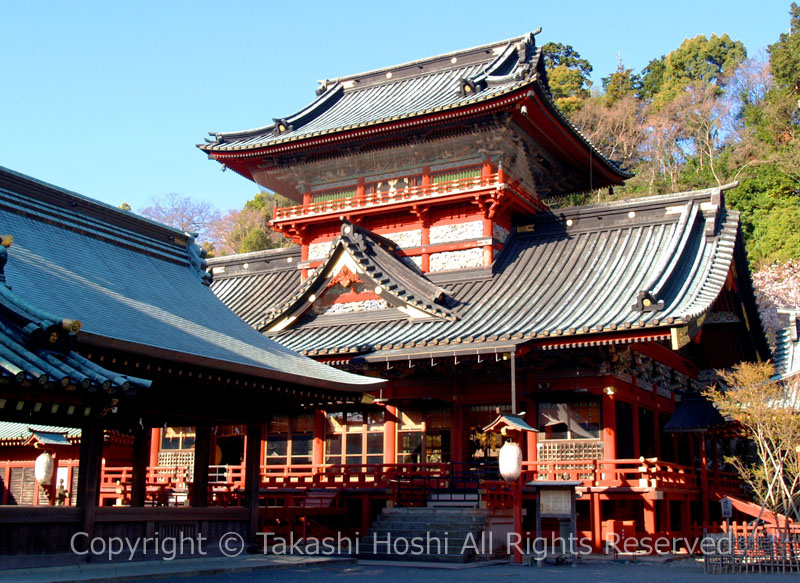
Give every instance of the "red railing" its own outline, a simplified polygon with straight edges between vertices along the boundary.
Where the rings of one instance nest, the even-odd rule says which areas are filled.
[[[261,488],[265,490],[324,488],[351,489],[390,489],[398,497],[438,489],[487,488],[496,476],[496,467],[484,464],[476,468],[466,463],[313,465],[265,465],[260,468]],[[653,488],[667,487],[675,489],[698,490],[697,474],[689,468],[666,462],[642,459],[622,459],[618,460],[568,460],[523,462],[523,481],[581,481],[584,487],[631,488]],[[192,469],[184,466],[148,467],[146,481],[147,500],[156,504],[180,504],[191,496]],[[244,490],[244,465],[209,466],[209,494],[211,502],[223,504],[236,503],[237,496]],[[129,466],[104,466],[101,475],[100,504],[129,504],[133,469]],[[738,479],[720,472],[718,482],[728,489],[738,488]],[[504,488],[492,486],[486,496],[498,498],[497,504],[503,506]],[[34,462],[17,462],[27,466]]]
[[[697,477],[691,469],[677,464],[640,458],[636,459],[590,460],[570,460],[523,462],[523,480],[528,481],[538,480],[581,481],[584,486],[607,487],[655,488],[667,486],[675,488],[690,489],[697,489]]]
[[[306,205],[276,208],[274,217],[276,221],[300,217],[356,209],[364,207],[391,204],[424,198],[444,196],[459,192],[499,186],[499,174],[495,173],[489,175],[464,178],[456,180],[427,185],[416,185],[401,189],[384,192],[376,192],[325,201],[312,202]],[[526,194],[518,187],[513,186],[514,192],[533,203],[531,196]]]

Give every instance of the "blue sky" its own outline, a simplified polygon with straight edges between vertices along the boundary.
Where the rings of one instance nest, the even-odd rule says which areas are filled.
[[[292,114],[313,99],[318,79],[346,75],[508,38],[543,27],[536,41],[570,44],[593,64],[595,85],[616,68],[618,53],[626,66],[640,71],[649,61],[676,48],[687,37],[725,33],[745,43],[751,55],[775,41],[789,26],[789,0],[674,0],[667,2],[608,0],[601,2],[484,1],[328,2],[216,1],[59,2],[3,0],[0,33],[0,165],[116,205],[126,201],[137,211],[152,197],[171,192],[209,201],[221,209],[239,208],[259,190],[254,184],[208,160],[195,146],[211,131],[236,131],[269,124],[273,118]]]

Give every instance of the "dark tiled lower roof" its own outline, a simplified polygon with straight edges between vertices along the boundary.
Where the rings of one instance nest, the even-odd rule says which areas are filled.
[[[670,336],[670,328],[685,325],[707,312],[722,289],[733,262],[734,248],[739,236],[737,213],[725,210],[721,188],[560,210],[555,214],[537,216],[524,229],[518,228],[495,263],[492,277],[472,281],[454,277],[452,284],[441,281],[444,274],[437,275],[437,283],[446,290],[453,318],[415,321],[396,311],[358,313],[345,316],[308,317],[273,336],[278,342],[311,355],[360,355],[368,360],[422,358],[427,354],[468,353],[473,350],[504,351],[531,340],[577,342],[614,333],[632,335],[648,333]],[[238,290],[242,296],[248,296],[248,289]]]
[[[393,242],[348,222],[344,222],[339,237],[332,243],[329,251],[319,267],[304,281],[293,295],[267,312],[262,320],[256,322],[256,328],[266,332],[287,319],[293,321],[306,312],[338,272],[336,267],[343,255],[347,255],[355,267],[356,276],[370,282],[374,289],[381,288],[381,295],[398,307],[411,307],[430,316],[452,320],[456,318],[443,302],[444,290],[431,282],[414,268],[404,262],[396,253],[397,245]],[[246,293],[236,292],[236,296],[258,295],[251,285]]]
[[[3,282],[0,286],[0,377],[23,385],[31,383],[50,388],[92,390],[102,389],[108,392],[133,392],[151,385],[151,381],[118,374],[97,365],[72,350],[81,323],[75,320],[60,318],[24,300]],[[4,277],[3,269],[7,259],[6,247],[0,247],[0,280]]]
[[[800,372],[800,310],[786,310],[789,315],[789,325],[778,332],[776,336],[776,344],[773,356],[773,361],[775,368],[775,379],[787,379],[797,376]]]
[[[216,296],[248,324],[254,327],[263,320],[265,314],[276,306],[284,304],[295,293],[302,282],[301,273],[297,266],[301,256],[300,246],[278,251],[271,250],[249,254],[217,258],[208,260],[215,278],[211,285]]]
[[[52,314],[66,314],[83,322],[78,341],[96,346],[117,348],[164,359],[320,388],[355,390],[374,385],[375,380],[333,369],[298,354],[259,334],[222,304],[207,285],[203,285],[202,260],[189,236],[180,242],[181,233],[114,208],[0,168],[0,226],[15,237],[5,272],[9,284],[18,297]]]
[[[691,394],[685,396],[676,407],[674,413],[664,427],[664,432],[688,432],[705,431],[717,427],[725,426],[727,422],[710,401],[700,395]]]

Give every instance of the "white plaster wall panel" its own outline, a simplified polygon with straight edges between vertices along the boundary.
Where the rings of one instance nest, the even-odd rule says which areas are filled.
[[[309,252],[308,256],[309,260],[321,259],[325,257],[330,249],[332,242],[326,242],[322,243],[313,243],[309,245]]]
[[[401,248],[409,248],[420,247],[422,244],[422,230],[412,230],[410,231],[406,231],[384,234],[383,236],[393,241]]]
[[[473,268],[483,266],[483,248],[479,247],[470,249],[455,251],[435,253],[430,255],[430,272]]]
[[[436,244],[468,239],[481,238],[483,235],[483,222],[479,220],[448,225],[431,226],[430,231],[430,244]]]

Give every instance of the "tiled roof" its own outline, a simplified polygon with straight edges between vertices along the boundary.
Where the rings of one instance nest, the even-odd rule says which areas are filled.
[[[775,368],[775,378],[780,379],[787,379],[795,376],[800,373],[800,310],[787,310],[789,317],[789,325],[778,332],[776,336],[776,345],[773,356],[773,360]]]
[[[65,314],[83,321],[78,338],[82,343],[104,347],[112,346],[139,354],[160,355],[164,359],[315,387],[342,390],[360,390],[376,381],[336,370],[301,356],[256,332],[224,306],[204,283],[211,277],[190,235],[0,167],[0,229],[15,236],[5,275],[16,296],[52,314]]]
[[[285,249],[261,251],[209,259],[209,265],[214,276],[211,286],[216,296],[248,324],[255,327],[271,309],[286,302],[296,291],[302,282],[301,273],[297,266],[301,258],[301,248],[296,246]]]
[[[540,48],[536,47],[533,33],[499,42],[360,74],[323,81],[317,99],[295,114],[275,120],[273,124],[255,129],[237,132],[211,133],[214,139],[197,147],[209,153],[245,152],[399,121],[466,108],[500,100],[505,96],[532,89],[538,93],[564,127],[593,151],[611,171],[623,178],[631,176],[600,154],[554,104],[550,94]]]
[[[800,412],[800,310],[796,309],[779,311],[789,314],[789,325],[777,333],[776,345],[773,355],[773,361],[775,368],[774,380],[780,380],[785,381],[786,392],[783,404]]]
[[[79,438],[81,434],[81,429],[72,427],[63,427],[36,425],[3,421],[0,421],[0,444],[7,445],[23,444],[31,435],[31,431],[47,433],[65,434],[69,438]]]
[[[724,418],[710,401],[698,394],[688,394],[678,403],[673,414],[664,427],[664,432],[688,432],[705,431],[712,428],[723,426],[727,423]]]
[[[336,266],[345,253],[353,262],[357,276],[364,278],[376,289],[380,288],[382,296],[388,300],[396,307],[410,307],[430,316],[454,321],[455,317],[443,303],[444,290],[434,284],[396,255],[397,245],[393,242],[368,231],[351,223],[346,222],[342,225],[340,236],[333,242],[329,251],[319,267],[301,285],[294,295],[270,310],[255,326],[264,332],[280,324],[282,320],[293,321],[304,313],[337,273]]]
[[[671,327],[685,325],[708,311],[722,289],[730,269],[739,232],[737,213],[725,209],[722,194],[727,187],[567,209],[535,216],[530,224],[516,229],[496,261],[491,277],[464,279],[456,271],[448,284],[443,273],[429,278],[444,287],[453,318],[414,321],[397,312],[365,312],[343,316],[307,316],[272,337],[284,344],[314,356],[333,355],[376,361],[487,351],[504,352],[515,346],[532,340],[576,346],[608,333],[636,334],[645,333],[669,339]],[[242,287],[235,292],[241,297],[248,297],[247,280],[238,280]]]
[[[0,249],[0,377],[13,380],[21,384],[30,382],[51,388],[56,387],[72,390],[77,388],[94,391],[100,388],[108,392],[133,392],[137,389],[150,387],[151,381],[124,376],[100,367],[72,350],[76,338],[75,334],[81,327],[80,321],[65,319],[51,314],[24,300],[7,286],[3,271],[9,253],[3,245]],[[4,242],[10,246],[10,237]]]

